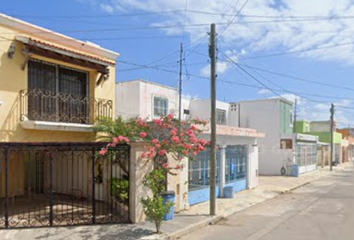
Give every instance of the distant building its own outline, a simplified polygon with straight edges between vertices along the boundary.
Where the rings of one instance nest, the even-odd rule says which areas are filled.
[[[296,171],[292,173],[291,166],[296,164],[299,168],[299,174],[306,172],[311,171],[316,169],[317,155],[317,137],[310,135],[294,133],[293,128],[293,103],[283,98],[266,99],[231,103],[230,112],[228,117],[231,124],[242,128],[252,128],[265,133],[265,138],[258,139],[259,151],[259,173],[265,175],[288,175],[292,174],[296,175]]]

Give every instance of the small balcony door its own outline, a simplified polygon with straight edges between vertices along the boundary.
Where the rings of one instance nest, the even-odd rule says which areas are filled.
[[[31,60],[28,63],[28,118],[32,120],[60,122],[75,123],[88,123],[89,119],[88,81],[88,73],[86,72],[57,65],[41,61]]]

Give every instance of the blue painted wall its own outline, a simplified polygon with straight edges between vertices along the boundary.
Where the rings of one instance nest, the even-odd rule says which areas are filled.
[[[207,201],[209,201],[210,197],[210,189],[209,187],[207,188],[197,190],[189,191],[188,196],[188,201],[189,205],[193,205],[199,203]],[[227,184],[224,186],[233,186],[234,190],[234,192],[238,192],[246,189],[247,188],[246,186],[247,182],[246,179],[241,179],[243,180],[238,180]],[[220,194],[220,190],[218,186],[216,189],[216,196],[217,198]]]
[[[189,191],[188,196],[188,201],[189,205],[193,205],[199,203],[207,201],[209,201],[210,197],[210,189],[209,187],[207,188],[197,190]],[[218,197],[220,192],[220,191],[219,187],[216,187],[216,197]]]

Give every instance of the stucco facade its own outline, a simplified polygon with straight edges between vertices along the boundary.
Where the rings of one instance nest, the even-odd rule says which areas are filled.
[[[156,98],[166,100],[166,115],[171,113],[178,116],[178,93],[177,89],[167,86],[158,84],[143,80],[132,80],[130,81],[117,82],[116,87],[116,105],[117,103],[115,115],[117,116],[121,116],[125,119],[133,118],[139,116],[145,118],[151,119],[155,117],[159,117],[159,115],[154,112],[154,99]]]
[[[27,120],[23,114],[24,108],[29,107],[25,104],[21,104],[21,96],[20,91],[29,89],[28,78],[29,74],[28,67],[28,60],[42,61],[47,63],[81,71],[87,72],[89,88],[87,94],[89,98],[111,100],[114,110],[115,84],[115,60],[118,56],[118,54],[89,43],[79,41],[51,31],[4,15],[0,15],[0,30],[7,39],[0,41],[0,99],[1,103],[0,108],[0,141],[5,142],[36,142],[93,141],[95,136],[91,130],[87,131],[87,126],[80,127],[80,125],[73,128],[69,125],[64,124],[52,126],[40,123],[33,123],[21,125],[21,120]],[[99,85],[96,84],[101,75],[97,70],[83,66],[84,64],[77,65],[72,62],[54,59],[43,54],[37,54],[33,53],[25,54],[26,47],[31,48],[37,48],[40,44],[56,50],[60,49],[65,54],[72,54],[80,56],[88,56],[87,59],[98,58],[102,62],[108,61],[106,67],[109,71],[109,75],[105,76],[106,80],[102,81]],[[30,45],[20,41],[19,37],[28,41],[35,39],[34,45]],[[15,49],[13,54],[10,58],[8,54],[10,48]]]
[[[294,134],[293,115],[293,103],[285,99],[279,98],[272,99],[265,99],[231,103],[230,110],[228,118],[231,125],[246,128],[252,128],[265,133],[265,138],[258,139],[259,151],[259,173],[265,175],[272,175],[291,174],[291,166],[295,164],[299,166],[299,174],[317,169],[314,156],[309,160],[307,153],[310,149],[314,151],[317,143],[317,138],[305,135]],[[300,128],[305,126],[295,126]]]
[[[96,136],[92,128],[97,116],[113,116],[115,91],[115,61],[119,54],[100,47],[88,42],[83,42],[2,14],[0,14],[0,32],[2,33],[0,45],[0,143],[15,142],[20,143],[41,143],[56,142],[60,143],[75,142],[89,142],[96,141]],[[5,196],[5,159],[8,159],[7,170],[8,181],[7,197],[23,195],[25,191],[31,191],[25,178],[30,170],[26,168],[26,164],[37,162],[35,154],[23,156],[18,154],[12,154],[10,159],[1,150],[0,163],[0,198]],[[61,169],[61,174],[67,173],[69,169]],[[97,104],[105,104],[105,109]],[[54,91],[48,90],[50,85]],[[75,94],[82,91],[83,95]],[[59,187],[53,183],[52,187]],[[107,112],[96,112],[103,110]]]

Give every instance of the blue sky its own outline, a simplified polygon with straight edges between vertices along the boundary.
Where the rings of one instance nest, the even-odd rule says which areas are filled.
[[[0,12],[79,39],[90,41],[120,53],[117,65],[117,81],[121,81],[140,78],[176,87],[178,86],[178,74],[179,46],[182,41],[185,48],[183,66],[183,93],[187,96],[209,98],[208,36],[209,24],[215,21],[218,34],[218,72],[217,99],[224,101],[237,101],[272,97],[281,95],[292,100],[297,97],[299,104],[299,117],[311,120],[328,120],[330,103],[337,105],[336,119],[343,126],[349,126],[354,113],[354,88],[353,84],[354,72],[354,49],[353,45],[354,21],[354,0],[323,0],[320,5],[318,0],[249,0],[160,0],[64,0],[58,1],[38,0],[34,1],[22,0],[2,1]],[[254,67],[303,79],[302,81],[252,69]],[[233,63],[243,64],[243,71]]]

